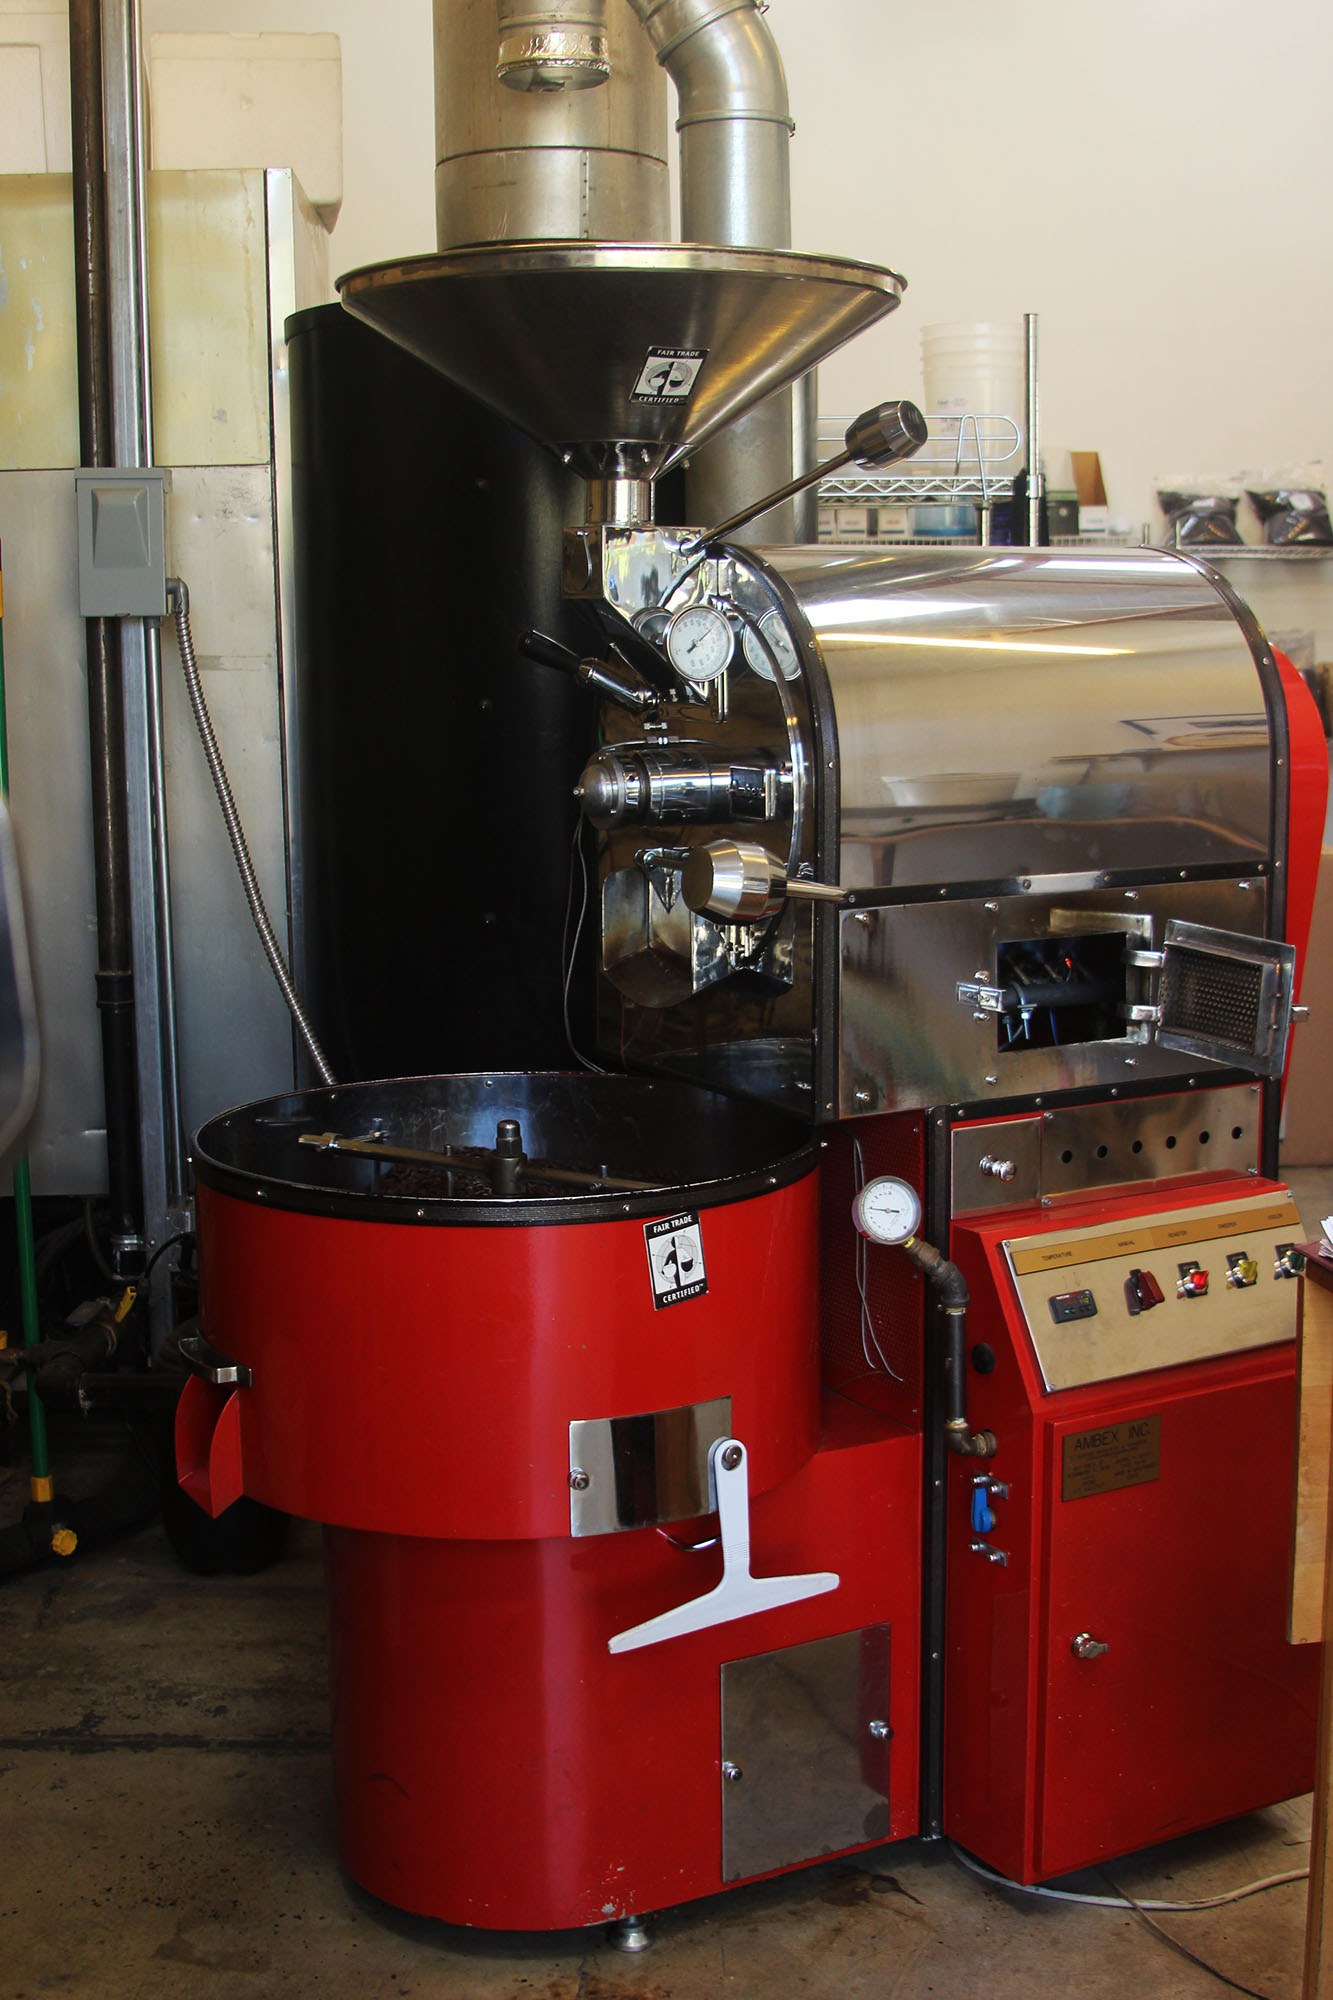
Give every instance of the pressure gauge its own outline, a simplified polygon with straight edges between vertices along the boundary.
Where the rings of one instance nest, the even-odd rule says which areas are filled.
[[[773,663],[774,658],[784,680],[797,679],[800,669],[796,647],[780,612],[772,608],[759,620],[757,628],[747,623],[744,633],[743,649],[746,661],[756,675],[771,682],[776,680]]]
[[[720,676],[729,665],[734,647],[734,639],[730,625],[722,613],[707,604],[694,604],[673,615],[665,635],[665,646],[670,663],[682,677],[697,683],[710,682]]]
[[[916,1235],[921,1221],[921,1203],[914,1189],[907,1182],[895,1177],[885,1176],[871,1179],[857,1192],[852,1205],[852,1219],[857,1229],[870,1240],[887,1245],[901,1245]]]

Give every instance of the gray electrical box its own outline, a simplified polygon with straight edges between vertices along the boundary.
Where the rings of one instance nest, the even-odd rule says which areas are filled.
[[[80,614],[85,617],[165,617],[166,610],[164,510],[165,476],[164,470],[107,468],[77,471],[75,478],[79,533],[79,574]]]

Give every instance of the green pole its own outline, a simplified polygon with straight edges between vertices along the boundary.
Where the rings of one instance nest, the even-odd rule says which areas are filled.
[[[31,1184],[27,1153],[21,1153],[13,1168],[13,1189],[18,1250],[22,1334],[24,1346],[34,1346],[40,1339]],[[50,1474],[45,1411],[34,1384],[29,1380],[28,1403],[31,1451],[32,1499],[44,1502],[53,1498]],[[7,803],[10,791],[3,635],[3,576],[0,568],[0,793]]]

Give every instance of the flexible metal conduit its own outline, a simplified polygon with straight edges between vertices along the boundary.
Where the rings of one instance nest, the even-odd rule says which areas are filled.
[[[166,588],[173,608],[181,664],[193,716],[203,747],[250,913],[271,969],[292,1018],[322,1083],[332,1085],[336,1080],[299,997],[269,918],[209,713],[198,668],[189,617],[189,591],[183,580],[171,577]]]

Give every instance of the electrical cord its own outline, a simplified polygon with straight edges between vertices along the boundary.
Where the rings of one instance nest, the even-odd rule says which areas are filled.
[[[1137,1919],[1153,1936],[1177,1954],[1231,1990],[1246,1996],[1251,2000],[1272,2000],[1272,1997],[1235,1979],[1212,1964],[1166,1930],[1141,1903],[1126,1893],[1117,1890]],[[1097,1871],[1113,1890],[1118,1888],[1104,1870]],[[1247,1885],[1248,1892],[1253,1892],[1253,1885]],[[1260,1887],[1273,1885],[1261,1883]]]
[[[1042,1884],[1022,1884],[991,1869],[951,1841],[951,1851],[960,1864],[992,1885],[1031,1896],[1097,1907],[1168,1913],[1186,1913],[1220,1908],[1273,1888],[1308,1879],[1308,1868],[1283,1872],[1210,1897],[1188,1900],[1165,1900],[1133,1897],[1110,1884],[1115,1893],[1109,1896],[1053,1888]]]
[[[198,669],[189,618],[189,591],[182,578],[167,579],[168,598],[172,602],[180,657],[192,712],[218,800],[250,913],[272,972],[297,1030],[323,1085],[337,1082],[300,999],[269,919],[210,717]]]
[[[583,824],[581,818],[576,818],[571,842],[569,875],[562,941],[567,948],[563,980],[562,1009],[565,1040],[571,1052],[582,1067],[598,1074],[607,1074],[603,1068],[580,1051],[576,1045],[570,1019],[570,996],[578,948],[587,912],[589,896],[588,872],[582,844]],[[575,872],[576,866],[581,884],[581,901],[572,941],[568,937],[573,908]]]
[[[961,1865],[990,1885],[1026,1895],[1096,1908],[1128,1910],[1160,1941],[1230,1989],[1247,1996],[1249,2000],[1272,2000],[1269,1996],[1234,1979],[1205,1960],[1154,1920],[1154,1913],[1188,1914],[1222,1908],[1268,1890],[1308,1879],[1309,1867],[1275,1874],[1210,1897],[1179,1900],[1134,1897],[1114,1883],[1102,1868],[1097,1871],[1113,1893],[1107,1896],[1054,1888],[1040,1884],[1022,1884],[991,1869],[951,1841],[950,1850]]]

